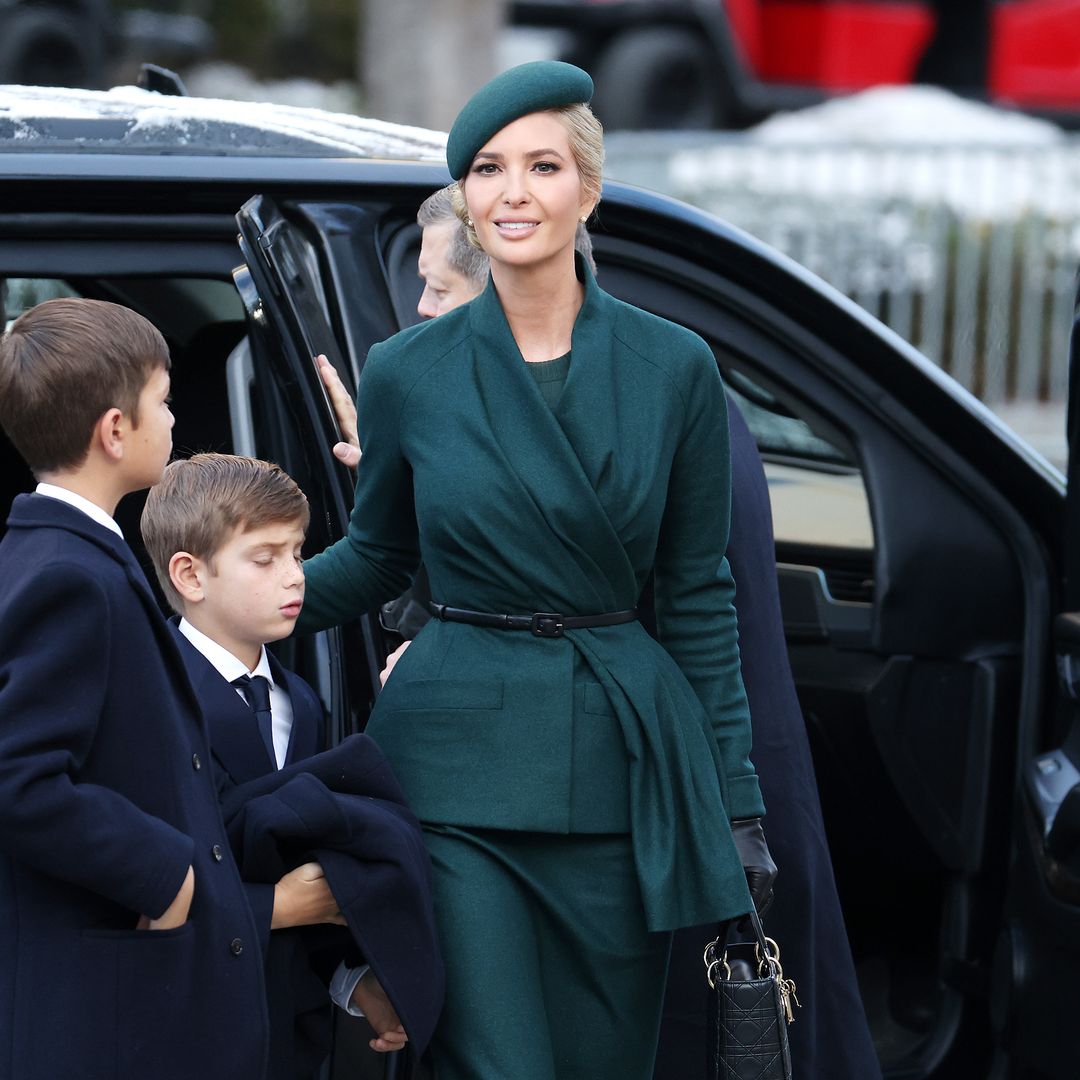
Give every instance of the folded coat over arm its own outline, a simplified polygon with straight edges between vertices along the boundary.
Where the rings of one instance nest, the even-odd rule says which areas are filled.
[[[418,1055],[426,1048],[441,1008],[444,985],[443,969],[436,936],[430,889],[430,864],[420,828],[381,752],[367,736],[355,735],[326,752],[232,789],[224,796],[222,808],[232,849],[245,880],[271,883],[304,861],[319,861],[355,943],[388,994]]]

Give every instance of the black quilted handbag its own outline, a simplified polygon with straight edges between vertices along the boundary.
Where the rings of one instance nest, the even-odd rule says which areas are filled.
[[[757,978],[751,965],[741,960],[729,959],[729,952],[733,947],[717,938],[706,947],[704,955],[709,991],[707,1080],[792,1080],[787,1027],[793,1020],[792,1003],[797,1004],[794,982],[784,978],[777,942],[765,937],[757,912],[750,916],[756,939],[751,945],[757,966]]]

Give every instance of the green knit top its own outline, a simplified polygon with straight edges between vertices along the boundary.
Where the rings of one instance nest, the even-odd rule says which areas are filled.
[[[554,408],[559,399],[568,376],[571,357],[570,352],[549,361],[535,362],[526,362],[526,367],[535,380],[544,399],[549,407]]]

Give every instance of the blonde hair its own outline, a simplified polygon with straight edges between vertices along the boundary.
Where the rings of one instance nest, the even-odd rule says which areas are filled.
[[[182,601],[171,583],[168,566],[173,555],[182,550],[209,563],[238,527],[246,532],[273,524],[298,522],[305,531],[309,521],[308,500],[293,479],[276,464],[247,457],[206,452],[169,464],[160,483],[150,489],[141,519],[141,532],[159,582],[169,604],[179,615],[184,613]]]
[[[583,191],[587,196],[599,200],[601,194],[604,157],[603,128],[587,103],[576,103],[540,111],[549,113],[557,117],[567,130],[570,150],[579,174]],[[469,243],[483,251],[469,216],[464,190],[465,176],[452,185],[450,194],[454,212],[464,227]]]

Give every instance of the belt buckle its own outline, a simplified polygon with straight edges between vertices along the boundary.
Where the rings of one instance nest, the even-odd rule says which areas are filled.
[[[544,638],[557,638],[563,636],[564,625],[562,613],[547,613],[539,612],[533,614],[530,628],[532,633],[536,636]]]

